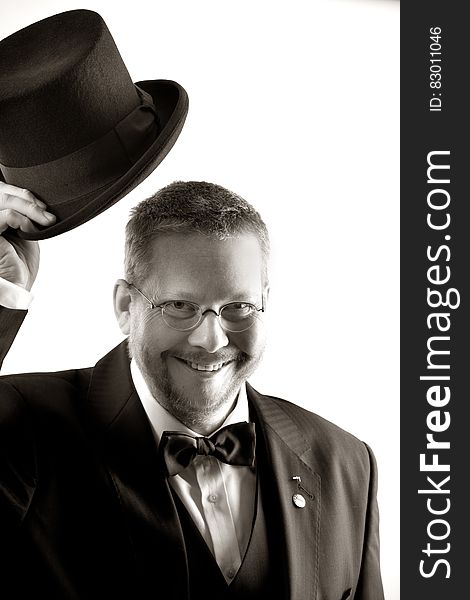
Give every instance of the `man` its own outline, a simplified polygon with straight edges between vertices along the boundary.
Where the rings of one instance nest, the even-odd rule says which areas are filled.
[[[126,280],[118,280],[115,289],[115,314],[126,340],[90,369],[7,376],[0,380],[1,471],[2,580],[16,591],[3,597],[94,598],[281,598],[295,600],[380,600],[383,596],[379,567],[376,471],[373,455],[365,444],[318,416],[278,398],[262,396],[246,383],[261,359],[265,343],[264,313],[268,303],[268,232],[258,213],[244,200],[220,186],[199,182],[176,182],[136,207],[126,229]],[[10,237],[1,240],[4,285],[14,297],[14,285],[29,290],[37,270],[37,248]],[[0,230],[10,226],[28,228],[46,219],[45,207],[26,192],[4,184]],[[7,350],[26,312],[16,309],[12,297],[0,312],[3,352]]]

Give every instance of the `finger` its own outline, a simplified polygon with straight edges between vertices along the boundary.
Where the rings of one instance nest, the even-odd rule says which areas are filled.
[[[5,210],[11,210],[17,212],[42,225],[49,225],[56,221],[55,216],[43,209],[36,203],[21,197],[4,192],[4,193],[0,195],[0,211]]]
[[[5,194],[19,197],[30,202],[34,202],[46,210],[47,205],[36,197],[30,190],[24,188],[20,188],[11,184],[0,182],[0,195]]]
[[[8,227],[15,229],[19,229],[25,232],[34,232],[38,231],[37,227],[34,224],[28,217],[22,214],[11,209],[0,210],[0,233],[4,232]]]

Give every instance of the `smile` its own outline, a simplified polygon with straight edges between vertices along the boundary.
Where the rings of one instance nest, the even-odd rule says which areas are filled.
[[[231,363],[232,361],[214,363],[212,364],[203,364],[192,362],[192,361],[176,357],[173,357],[183,364],[192,371],[195,371],[201,373],[216,373],[220,371],[225,367]]]
[[[218,371],[227,363],[218,363],[210,365],[203,365],[195,363],[189,361],[185,361],[187,365],[191,367],[192,369],[200,371]]]

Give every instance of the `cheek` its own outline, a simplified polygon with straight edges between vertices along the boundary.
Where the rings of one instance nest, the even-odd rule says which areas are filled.
[[[240,350],[250,356],[257,356],[263,351],[266,341],[266,333],[263,324],[256,324],[251,328],[244,332],[230,334],[230,342]]]
[[[161,321],[160,315],[156,314],[148,313],[147,314],[136,316],[131,322],[131,335],[134,346],[138,345],[142,353],[150,357],[160,356],[161,353],[171,348],[178,343],[181,333],[170,329]]]

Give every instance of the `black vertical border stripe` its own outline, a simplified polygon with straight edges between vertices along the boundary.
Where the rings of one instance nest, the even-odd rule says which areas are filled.
[[[465,3],[453,0],[402,2],[401,9],[401,377],[401,600],[451,600],[469,597],[467,578],[470,573],[470,396],[468,380],[470,376],[470,214],[469,91],[470,23],[464,15]],[[428,152],[449,151],[450,155],[434,155],[433,162],[450,165],[449,184],[436,184],[427,182]],[[427,298],[427,287],[444,293],[451,288],[457,289],[461,300],[458,308],[430,307]],[[433,385],[449,386],[451,398],[446,406],[432,407],[427,399],[427,391]],[[433,426],[444,423],[450,417],[450,425],[441,432],[434,432],[434,440],[450,442],[450,449],[428,450],[426,434],[432,433],[427,418]],[[442,211],[428,207],[428,194],[433,189],[445,189],[450,196],[449,206]],[[449,340],[434,340],[431,347],[451,352],[433,357],[433,364],[450,365],[449,369],[428,369],[428,344],[431,336],[449,336]],[[429,464],[437,453],[439,463],[450,465],[450,472],[425,472],[420,470],[420,456],[425,452]],[[431,63],[431,28],[440,27],[441,63]],[[450,327],[447,332],[439,331],[434,318],[428,328],[427,319],[432,312],[449,313]],[[451,220],[446,230],[434,230],[427,225],[428,212],[443,223],[448,212]],[[431,64],[441,64],[441,88],[431,87]],[[419,494],[418,490],[434,489],[427,476],[438,485],[449,475],[451,479],[440,487],[450,493]],[[440,269],[431,272],[431,277],[443,279],[449,266],[450,276],[448,283],[432,284],[428,278],[428,269],[438,264]],[[451,380],[438,382],[420,381],[423,375],[448,375]],[[434,262],[426,256],[428,245],[434,258],[440,246],[449,246],[450,258],[444,248]],[[441,98],[441,111],[430,111],[430,98]],[[446,193],[436,192],[431,201],[445,201]],[[440,515],[431,513],[428,508],[428,498],[432,510],[450,510]],[[444,169],[433,174],[444,180]],[[431,576],[425,577],[420,573],[420,560],[424,572]],[[424,553],[429,542],[432,553]],[[438,409],[439,415],[428,415]],[[458,295],[453,292],[451,303]]]

